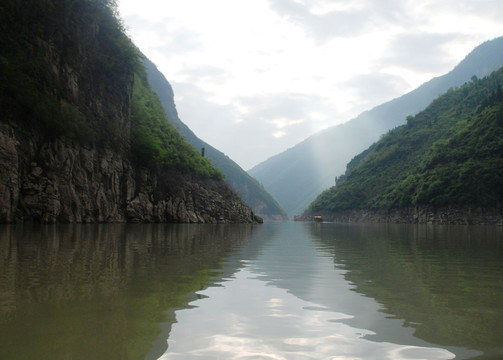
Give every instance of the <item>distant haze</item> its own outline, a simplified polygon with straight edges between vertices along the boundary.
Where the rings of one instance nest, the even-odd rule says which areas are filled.
[[[484,41],[503,35],[503,7],[500,0],[356,0],[352,1],[300,0],[187,0],[181,1],[141,0],[120,0],[120,12],[129,33],[136,45],[153,61],[172,84],[180,118],[202,139],[226,154],[243,167],[247,169],[292,146],[318,131],[349,120],[363,111],[410,91],[433,77],[447,72],[463,59],[470,50]]]
[[[425,108],[437,97],[451,88],[460,86],[471,79],[473,75],[482,78],[503,66],[503,36],[493,40],[484,42],[472,51],[463,61],[447,74],[435,78],[406,94],[376,107],[343,124],[323,130],[284,152],[272,157],[249,170],[250,174],[258,180],[290,216],[301,214],[321,192],[334,185],[335,177],[343,174],[347,164],[355,156],[366,149],[383,134],[388,130],[405,123],[407,115],[412,115]]]

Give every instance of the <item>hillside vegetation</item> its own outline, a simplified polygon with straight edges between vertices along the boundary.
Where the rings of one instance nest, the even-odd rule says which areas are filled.
[[[173,167],[183,171],[189,171],[203,177],[218,179],[224,179],[223,174],[217,169],[185,140],[170,123],[164,112],[162,104],[158,96],[150,87],[145,69],[141,68],[135,75],[131,108],[131,129],[132,151],[138,161],[143,164],[160,164]]]
[[[137,55],[128,38],[124,35],[122,25],[116,16],[115,4],[107,0],[84,1],[60,0],[29,1],[23,2],[11,0],[3,0],[0,5],[0,92],[3,121],[23,121],[29,126],[44,129],[47,137],[65,136],[83,142],[103,142],[120,144],[119,131],[113,126],[114,120],[111,113],[104,110],[106,116],[102,120],[96,110],[78,102],[79,85],[84,86],[83,78],[88,79],[85,83],[87,89],[99,95],[103,93],[113,94],[114,87],[128,88],[131,80],[123,74],[128,74],[139,64]],[[76,30],[82,31],[82,41],[76,41],[73,37]],[[71,92],[67,89],[70,84]]]
[[[301,213],[323,191],[334,185],[334,179],[345,171],[346,164],[355,156],[365,150],[383,134],[397,126],[404,124],[408,115],[414,115],[423,110],[436,98],[453,87],[458,87],[469,81],[473,74],[482,79],[503,66],[503,36],[483,43],[477,47],[449,73],[431,80],[411,92],[364,112],[346,123],[323,130],[291,148],[261,163],[249,171],[279,203],[286,212],[291,216]]]
[[[224,175],[215,168],[184,140],[167,119],[157,94],[151,89],[139,52],[126,35],[121,21],[117,15],[117,6],[114,0],[58,0],[28,1],[29,6],[22,6],[18,1],[6,0],[0,4],[0,19],[2,34],[0,41],[2,52],[0,56],[0,96],[4,120],[18,121],[23,120],[27,126],[41,128],[49,139],[63,136],[82,143],[113,148],[117,150],[130,148],[134,159],[143,165],[164,165],[204,177],[222,179]],[[105,94],[111,104],[118,87],[127,88],[134,82],[131,104],[131,128],[104,106],[100,109],[93,109],[79,98],[79,93],[89,90],[80,88],[84,84],[80,77],[86,77],[91,92]],[[77,41],[72,33],[77,28],[84,41]],[[65,62],[78,70],[71,74],[69,68],[60,67]],[[63,90],[69,83],[73,85],[73,93]],[[128,74],[135,73],[133,80]]]
[[[309,207],[314,211],[330,211],[399,208],[421,205],[436,206],[480,206],[501,207],[503,201],[503,68],[481,80],[476,78],[457,89],[452,89],[437,99],[427,108],[415,116],[406,117],[407,124],[390,131],[376,143],[349,163],[345,174],[336,186],[322,193]]]

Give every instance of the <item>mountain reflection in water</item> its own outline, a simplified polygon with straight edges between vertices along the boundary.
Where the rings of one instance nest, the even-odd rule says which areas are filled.
[[[502,227],[466,226],[433,226],[367,225],[363,226],[329,226],[313,229],[319,244],[327,251],[331,252],[338,267],[349,270],[345,278],[355,285],[355,291],[375,299],[383,305],[383,311],[391,317],[404,320],[404,326],[413,328],[415,336],[428,342],[477,349],[490,353],[496,351],[497,358],[503,357],[503,232]]]
[[[502,229],[491,227],[382,226],[297,223],[268,223],[261,225],[108,225],[0,226],[0,359],[9,359],[300,359],[500,359],[503,353],[503,246]]]
[[[160,323],[169,324],[174,320],[167,310],[185,306],[194,292],[208,285],[211,278],[220,272],[219,261],[248,239],[253,229],[252,225],[167,225],[163,224],[143,225],[20,225],[0,227],[0,359],[138,359],[153,351],[152,344],[161,331]],[[159,356],[166,350],[165,339],[157,354]]]

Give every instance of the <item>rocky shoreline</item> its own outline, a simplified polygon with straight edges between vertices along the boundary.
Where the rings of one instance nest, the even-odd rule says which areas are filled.
[[[412,224],[473,225],[496,225],[503,226],[503,210],[499,208],[493,208],[474,206],[466,206],[464,207],[452,206],[441,207],[437,208],[429,206],[419,206],[414,207],[391,209],[367,210],[354,210],[331,212],[326,211],[314,213],[308,210],[304,214],[295,217],[295,221],[313,221],[313,216],[323,216],[323,221],[347,223],[377,223]]]
[[[261,219],[222,181],[203,179],[161,167],[142,167],[131,162],[125,154],[93,146],[87,147],[61,138],[48,141],[35,130],[21,131],[3,123],[0,127],[0,223],[32,222],[49,223],[143,222],[194,223],[261,223]]]

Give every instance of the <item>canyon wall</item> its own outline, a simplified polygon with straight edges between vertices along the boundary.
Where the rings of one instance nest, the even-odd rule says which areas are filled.
[[[31,221],[47,223],[64,222],[173,222],[196,223],[257,222],[258,218],[253,213],[222,181],[202,179],[160,167],[146,167],[136,166],[123,154],[109,149],[83,145],[61,138],[48,141],[36,130],[18,130],[6,124],[0,125],[0,223]]]

